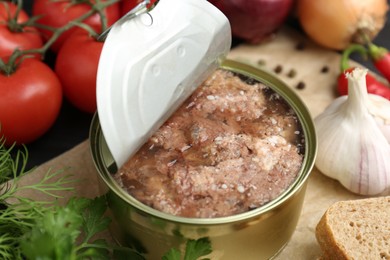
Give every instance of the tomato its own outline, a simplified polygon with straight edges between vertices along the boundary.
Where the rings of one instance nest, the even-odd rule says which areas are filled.
[[[72,0],[57,1],[47,0],[35,0],[33,4],[32,12],[34,16],[38,15],[42,16],[37,22],[44,25],[56,28],[59,28],[65,25],[81,16],[91,10],[91,6],[85,3],[79,2]],[[120,18],[120,13],[119,2],[118,2],[104,9],[104,14],[107,20],[107,25],[110,26]],[[73,28],[64,32],[51,47],[52,50],[57,53],[64,42],[72,33],[77,28]],[[94,14],[82,22],[92,26],[101,26],[101,20],[99,14]],[[53,32],[49,30],[40,29],[46,40],[52,36]],[[106,0],[102,0],[103,3]]]
[[[0,58],[4,58],[10,56],[17,48],[21,50],[36,49],[42,47],[43,41],[37,29],[31,26],[25,27],[21,26],[20,24],[27,21],[29,17],[22,9],[19,14],[16,21],[14,16],[17,8],[13,3],[9,2],[1,2],[0,5]],[[39,54],[35,56],[40,57]]]
[[[23,60],[14,73],[9,76],[0,73],[0,136],[6,137],[6,145],[9,146],[15,142],[18,144],[26,144],[35,140],[47,132],[55,121],[59,113],[62,102],[62,91],[60,82],[53,70],[40,60],[27,58]]]
[[[55,64],[55,71],[59,78],[62,84],[65,97],[77,108],[85,112],[92,113],[96,111],[96,81],[99,59],[103,46],[103,42],[96,41],[96,39],[90,36],[88,32],[82,29],[77,29],[64,44],[58,53]]]
[[[126,14],[136,6],[142,2],[144,1],[142,0],[122,0],[120,5],[121,10],[121,14],[122,16]],[[152,6],[157,0],[151,0],[149,5],[148,7]]]
[[[5,24],[0,24],[0,57],[2,58],[10,56],[14,51],[16,49],[24,50],[37,49],[43,46],[43,41],[38,32],[36,28],[32,27],[25,27],[22,32],[12,32]],[[36,57],[38,58],[41,56],[37,54]]]
[[[14,3],[6,1],[0,1],[0,22],[9,20],[9,19],[14,17],[17,9],[17,7]],[[17,22],[19,23],[26,22],[29,18],[28,14],[23,10],[20,10],[18,15]]]

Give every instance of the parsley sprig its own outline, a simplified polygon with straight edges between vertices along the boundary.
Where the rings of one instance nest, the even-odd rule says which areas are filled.
[[[10,154],[13,147],[6,149],[0,138],[0,259],[65,259],[69,260],[88,259],[109,259],[116,255],[132,255],[141,256],[131,248],[113,246],[107,241],[98,237],[99,233],[107,230],[111,219],[104,215],[107,207],[104,197],[100,197],[93,199],[83,198],[74,196],[64,205],[59,204],[61,198],[60,192],[73,192],[72,184],[76,181],[69,175],[64,175],[62,171],[53,172],[49,171],[37,183],[28,185],[20,185],[20,180],[27,174],[25,170],[28,154],[26,149],[19,149],[14,156]],[[35,200],[21,196],[21,192],[29,190],[47,195],[53,199],[44,201]]]
[[[162,258],[162,260],[182,260],[180,259],[189,260],[196,260],[211,253],[212,251],[211,243],[208,237],[204,237],[196,240],[191,239],[187,240],[185,251],[183,258],[182,257],[181,253],[178,249],[174,248],[170,249]],[[202,258],[202,260],[207,260],[210,258]]]
[[[98,197],[94,199],[90,199],[78,197],[72,197],[64,207],[57,205],[47,212],[40,218],[36,219],[34,227],[23,236],[20,245],[23,255],[28,259],[63,259],[70,260],[93,259],[145,259],[142,255],[130,248],[117,246],[108,242],[106,239],[99,238],[99,234],[107,230],[111,220],[104,215],[107,208],[105,197]]]
[[[49,171],[36,184],[20,185],[20,181],[30,171],[25,171],[28,156],[27,149],[18,149],[14,156],[11,152],[13,147],[6,149],[0,137],[0,259],[5,260],[11,259],[70,260],[93,259],[122,259],[145,260],[145,256],[131,248],[118,246],[102,238],[101,234],[108,230],[111,219],[106,216],[107,205],[104,196],[91,199],[73,196],[63,206],[60,202],[62,198],[61,192],[74,192],[72,185],[76,180],[69,175],[64,175],[64,171]],[[183,257],[178,249],[172,248],[163,256],[161,260],[196,260],[211,253],[211,244],[208,238],[201,238],[197,240],[188,239]],[[48,196],[52,200],[41,201],[21,196],[27,189]]]
[[[59,172],[52,173],[48,172],[41,181],[34,185],[20,187],[18,184],[20,179],[29,172],[25,170],[28,154],[26,148],[18,150],[15,155],[11,155],[11,151],[13,147],[6,149],[3,141],[0,137],[0,235],[0,259],[22,259],[22,253],[19,246],[21,237],[35,225],[35,221],[42,216],[50,209],[49,202],[45,201],[37,201],[17,195],[23,190],[32,189],[57,198],[56,191],[65,190],[69,190],[68,184],[71,182],[70,176],[60,177],[55,181],[51,181],[59,176]]]

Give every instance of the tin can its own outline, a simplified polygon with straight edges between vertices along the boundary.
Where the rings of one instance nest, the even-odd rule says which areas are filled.
[[[107,199],[111,216],[113,220],[111,230],[113,236],[119,243],[133,248],[144,255],[146,259],[159,259],[172,248],[183,250],[187,240],[207,237],[211,242],[213,251],[209,258],[214,259],[271,259],[281,251],[291,237],[296,227],[301,211],[304,199],[307,181],[314,164],[317,148],[317,143],[313,121],[307,108],[297,95],[280,80],[268,73],[248,65],[228,60],[222,64],[221,68],[237,73],[265,84],[281,96],[294,111],[299,119],[305,140],[304,157],[301,169],[298,176],[289,188],[272,201],[256,209],[243,213],[226,217],[204,219],[200,218],[188,218],[171,215],[154,209],[145,205],[131,196],[113,179],[112,174],[116,172],[117,168],[108,148],[99,124],[99,119],[97,113],[93,118],[90,131],[90,144],[92,155],[99,177],[101,188]]]

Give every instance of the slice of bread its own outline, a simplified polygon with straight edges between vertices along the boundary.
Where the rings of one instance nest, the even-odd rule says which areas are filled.
[[[390,260],[390,196],[385,197],[380,197],[337,202],[328,208],[317,225],[316,230],[316,237],[323,253],[322,259],[341,260],[341,259],[356,260],[362,259],[367,260],[375,259],[376,260]]]

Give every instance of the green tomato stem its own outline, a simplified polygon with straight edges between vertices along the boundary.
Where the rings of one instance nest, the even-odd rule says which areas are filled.
[[[0,73],[9,76],[16,71],[17,67],[25,58],[29,58],[33,57],[33,54],[40,54],[43,60],[45,55],[51,46],[61,35],[61,34],[77,25],[82,23],[85,20],[96,13],[98,13],[101,18],[102,26],[102,32],[107,28],[107,19],[102,11],[109,6],[115,4],[121,0],[109,0],[104,2],[100,0],[97,0],[95,4],[93,4],[89,1],[83,1],[90,4],[92,8],[91,10],[74,20],[59,28],[55,28],[37,23],[34,21],[40,17],[38,17],[28,22],[28,25],[31,25],[40,28],[51,30],[53,31],[53,35],[49,39],[41,48],[26,50],[22,50],[16,49],[10,57],[7,62],[0,58]],[[22,0],[18,0],[18,6],[21,5]]]
[[[107,25],[107,18],[104,14],[103,10],[105,10],[102,8],[96,8],[96,6],[98,7],[103,4],[101,0],[96,0],[96,1],[95,5],[92,5],[92,8],[96,10],[96,11],[100,17],[101,22],[102,26],[102,32],[106,30],[108,26]]]
[[[51,37],[42,47],[38,49],[26,50],[22,51],[22,55],[25,54],[33,54],[38,53],[42,55],[43,58],[45,54],[51,46],[61,35],[61,34],[77,25],[81,23],[86,19],[93,15],[99,10],[98,12],[102,12],[103,9],[119,1],[120,0],[111,0],[106,2],[102,2],[98,1],[91,10],[76,19],[65,25],[61,27],[56,29]]]

